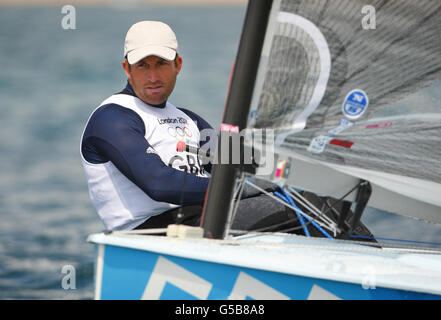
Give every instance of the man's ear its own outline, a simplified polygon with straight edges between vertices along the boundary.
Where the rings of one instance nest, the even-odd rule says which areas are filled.
[[[182,67],[182,61],[183,63],[182,57],[178,55],[176,58],[176,65],[177,69],[177,73],[178,75]]]
[[[131,80],[130,67],[131,67],[126,59],[122,61],[122,66],[127,77],[129,81]]]

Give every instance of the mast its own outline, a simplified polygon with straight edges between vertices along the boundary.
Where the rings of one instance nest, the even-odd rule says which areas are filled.
[[[226,102],[222,122],[224,126],[237,128],[239,132],[246,127],[249,110],[256,76],[259,63],[270,11],[272,4],[272,0],[249,0],[236,61]],[[206,196],[202,218],[202,225],[204,229],[204,236],[208,238],[221,239],[225,236],[226,223],[233,195],[236,173],[236,168],[230,164],[214,164],[212,170],[212,175]],[[224,137],[228,137],[229,132],[223,132],[221,125],[218,147]]]

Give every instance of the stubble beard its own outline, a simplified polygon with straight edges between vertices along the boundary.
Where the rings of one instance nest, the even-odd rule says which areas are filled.
[[[136,95],[144,102],[151,105],[158,105],[166,102],[168,98],[171,94],[175,86],[176,80],[176,76],[170,83],[156,82],[153,84],[158,84],[164,87],[162,88],[163,92],[158,95],[150,95],[146,92],[147,90],[146,86],[152,84],[146,84],[148,85],[143,84],[139,85],[140,84],[134,82],[132,77],[132,81],[129,81],[132,86],[134,90]]]

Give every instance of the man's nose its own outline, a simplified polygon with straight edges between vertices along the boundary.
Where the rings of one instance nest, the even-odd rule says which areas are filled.
[[[160,78],[159,72],[155,68],[151,68],[147,73],[147,77],[148,81],[153,82],[155,82],[159,80]]]

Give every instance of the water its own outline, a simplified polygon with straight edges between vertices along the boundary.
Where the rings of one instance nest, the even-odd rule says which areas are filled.
[[[161,20],[169,23],[176,32],[179,42],[179,51],[184,60],[183,68],[170,101],[178,106],[187,107],[200,114],[215,127],[219,126],[231,68],[237,49],[245,7],[165,7],[139,6],[131,8],[76,6],[76,30],[64,30],[61,26],[61,6],[48,7],[0,7],[0,57],[4,64],[0,77],[0,107],[1,113],[0,138],[0,299],[89,299],[93,297],[93,246],[85,241],[88,234],[102,231],[103,227],[90,203],[79,156],[79,138],[90,112],[105,98],[123,88],[126,80],[121,65],[125,33],[132,23],[142,20]],[[76,272],[76,290],[63,290],[60,283],[65,275],[61,271],[64,265],[73,265]]]
[[[176,32],[179,42],[179,51],[184,60],[183,68],[170,101],[176,105],[189,108],[202,116],[215,127],[219,126],[231,69],[236,53],[246,7],[197,7],[145,6],[128,7],[104,6],[76,6],[76,30],[64,30],[61,26],[61,6],[40,7],[0,7],[0,58],[3,63],[0,81],[0,299],[93,299],[93,271],[94,247],[86,241],[88,234],[102,231],[103,227],[90,203],[79,156],[79,139],[85,123],[92,110],[104,99],[125,87],[125,77],[121,67],[124,36],[130,25],[140,20],[161,20],[169,23]],[[404,232],[408,237],[441,242],[441,232],[439,227],[370,210],[363,221],[382,236],[402,237]],[[69,265],[75,268],[75,290],[62,289],[62,268]]]

